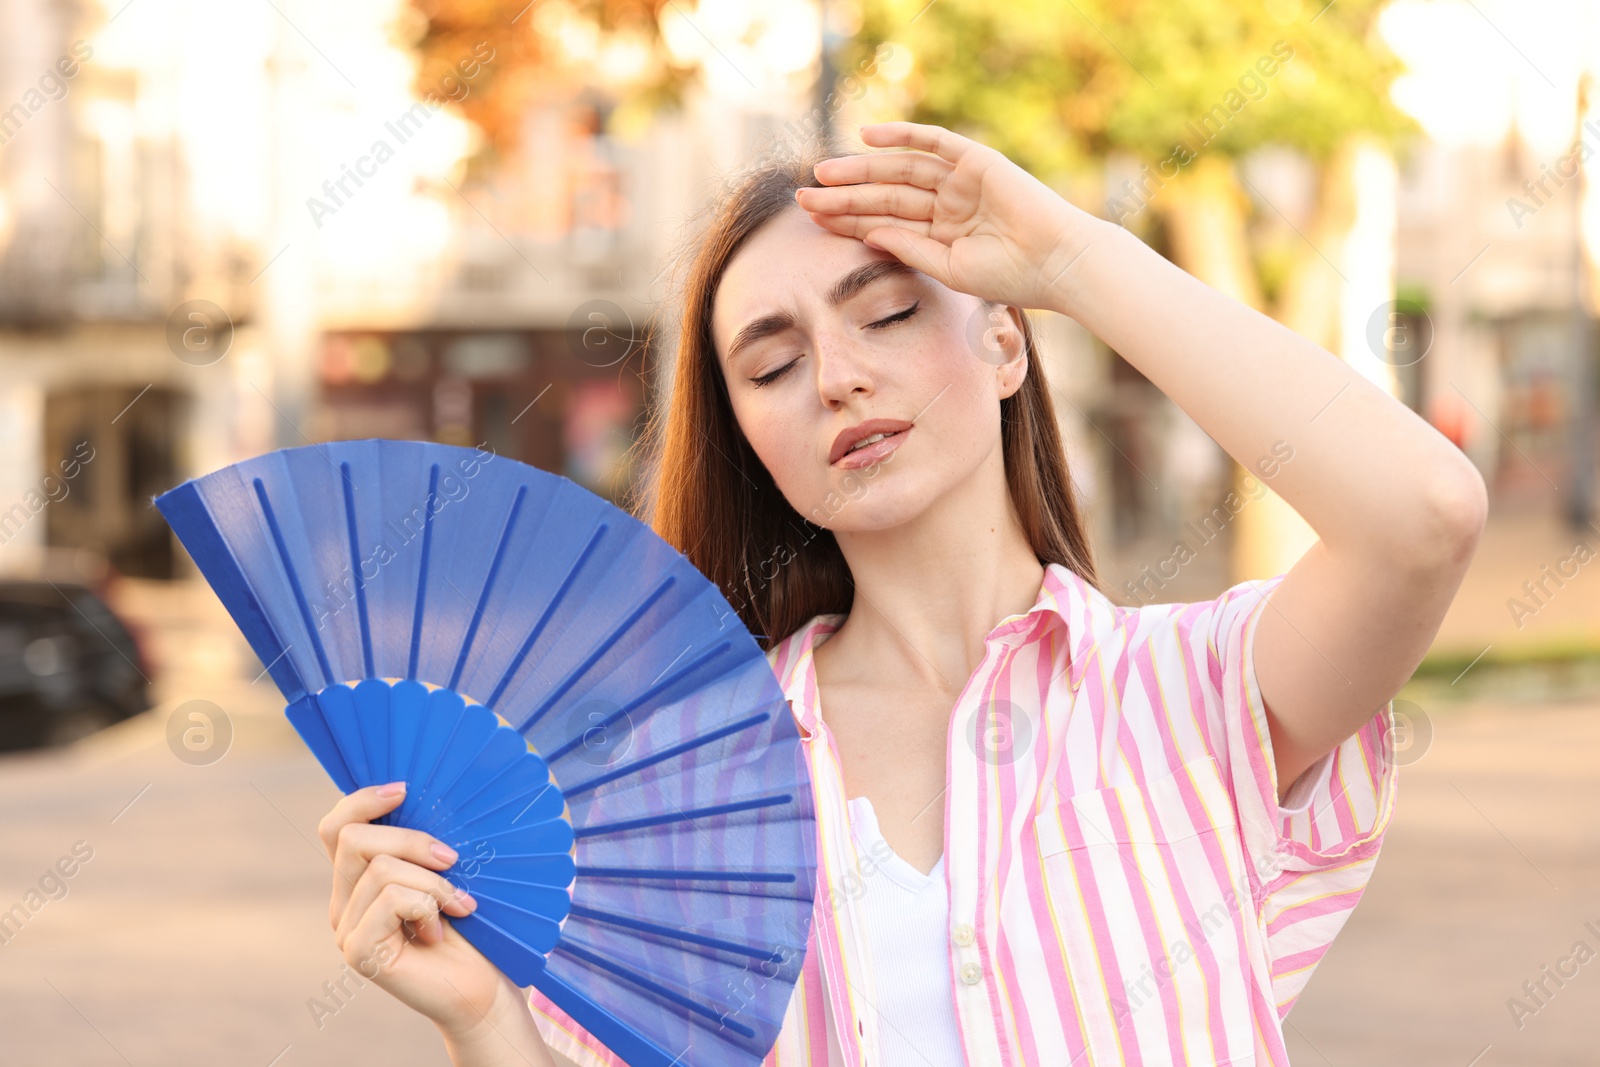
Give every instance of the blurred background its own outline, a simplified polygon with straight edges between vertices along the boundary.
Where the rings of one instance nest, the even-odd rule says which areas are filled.
[[[1186,270],[1345,358],[1465,451],[1488,482],[1492,513],[1472,568],[1428,658],[1396,701],[1404,779],[1382,859],[1366,896],[1284,1025],[1296,1064],[1578,1065],[1600,1063],[1600,863],[1600,526],[1596,525],[1595,249],[1600,239],[1600,7],[1591,0],[1042,0],[533,0],[0,0],[0,746],[0,1062],[22,1064],[444,1064],[434,1028],[345,967],[326,924],[329,870],[314,828],[338,793],[285,722],[275,689],[149,501],[183,480],[274,448],[375,435],[483,445],[622,501],[641,473],[634,445],[672,359],[664,276],[674,246],[728,172],[832,130],[892,119],[936,122],[997,147],[1081,208],[1121,223]],[[1305,523],[1126,362],[1068,318],[1032,312],[1106,585],[1123,604],[1210,599],[1234,582],[1283,573],[1315,538]]]

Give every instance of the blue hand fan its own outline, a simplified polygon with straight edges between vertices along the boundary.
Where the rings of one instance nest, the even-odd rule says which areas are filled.
[[[403,778],[410,784],[403,804],[377,821],[421,829],[449,843],[461,857],[443,875],[479,900],[474,914],[446,920],[519,986],[533,985],[630,1065],[759,1064],[775,1043],[807,945],[816,875],[813,797],[797,729],[767,658],[715,585],[643,523],[565,478],[482,451],[422,442],[363,440],[278,450],[186,482],[154,500],[285,696],[288,719],[342,791]]]

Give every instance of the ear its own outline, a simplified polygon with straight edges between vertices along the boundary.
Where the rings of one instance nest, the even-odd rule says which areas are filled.
[[[1000,397],[1004,399],[1014,394],[1021,386],[1026,377],[1028,362],[1026,355],[1021,309],[1006,305],[993,309],[990,343],[998,350],[997,357],[1006,360],[995,368]]]

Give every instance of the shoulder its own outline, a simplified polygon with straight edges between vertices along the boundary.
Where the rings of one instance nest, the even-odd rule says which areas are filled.
[[[1071,677],[1074,690],[1091,675],[1090,693],[1106,699],[1141,680],[1141,665],[1145,666],[1144,681],[1149,682],[1149,670],[1181,669],[1197,652],[1181,637],[1209,618],[1222,599],[1189,603],[1139,601],[1129,604],[1119,603],[1063,564],[1049,565],[1040,599],[1054,608],[1067,632]],[[1197,649],[1203,653],[1207,643],[1201,638]]]
[[[1166,663],[1219,671],[1229,660],[1241,665],[1248,651],[1246,641],[1253,633],[1253,625],[1266,608],[1269,596],[1286,575],[1282,574],[1262,579],[1244,579],[1229,586],[1213,598],[1184,602],[1152,602],[1112,608],[1127,644],[1164,658]]]
[[[782,687],[787,691],[793,683],[805,657],[812,649],[817,640],[839,628],[846,617],[845,613],[816,614],[784,637],[765,654]]]

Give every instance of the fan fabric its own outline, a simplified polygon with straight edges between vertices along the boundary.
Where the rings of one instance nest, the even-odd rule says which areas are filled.
[[[365,440],[278,450],[188,481],[154,500],[288,701],[288,717],[342,791],[410,775],[407,800],[379,821],[422,828],[455,846],[462,858],[444,875],[480,898],[479,912],[449,922],[521,986],[532,984],[632,1065],[759,1064],[776,1039],[807,945],[816,872],[813,796],[796,726],[765,655],[715,585],[643,523],[566,478],[483,451],[424,442]]]

